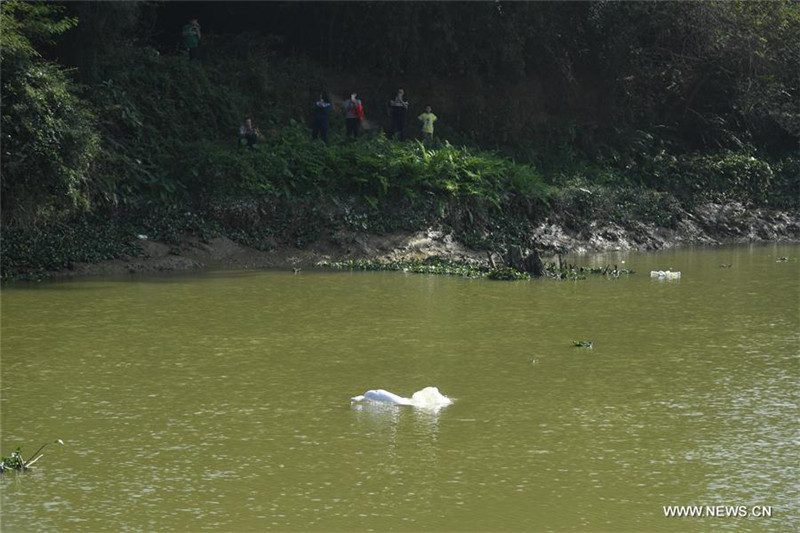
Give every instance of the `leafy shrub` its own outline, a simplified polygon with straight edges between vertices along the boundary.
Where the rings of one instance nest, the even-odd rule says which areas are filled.
[[[792,156],[788,156],[777,163],[774,168],[774,174],[768,194],[767,203],[773,207],[789,209],[796,209],[800,208],[800,152]]]
[[[139,249],[135,241],[135,227],[128,222],[108,217],[97,217],[89,215],[77,215],[69,219],[59,222],[51,222],[32,229],[28,224],[5,226],[0,237],[0,257],[3,281],[20,278],[27,279],[38,279],[49,271],[69,269],[77,262],[95,262],[118,257],[124,254],[136,254]]]
[[[51,216],[57,216],[89,207],[87,179],[99,145],[90,109],[78,95],[78,90],[64,70],[54,63],[45,60],[35,51],[31,40],[47,40],[75,25],[76,21],[68,18],[57,19],[61,9],[54,6],[27,3],[11,0],[2,4],[3,30],[0,35],[2,94],[3,147],[0,162],[2,166],[2,206],[5,219],[20,218],[31,220]]]
[[[680,220],[683,210],[679,201],[671,193],[642,188],[621,188],[583,183],[574,183],[559,191],[553,203],[554,210],[563,216],[564,223],[573,230],[580,230],[592,221],[613,222],[624,225],[637,221],[651,223],[663,227],[674,228]]]
[[[644,177],[646,181],[658,189],[671,192],[685,201],[694,201],[701,199],[737,200],[757,204],[765,204],[774,173],[768,161],[756,158],[749,152],[722,151],[717,153],[705,154],[694,153],[675,157],[667,156],[654,161],[651,176]]]

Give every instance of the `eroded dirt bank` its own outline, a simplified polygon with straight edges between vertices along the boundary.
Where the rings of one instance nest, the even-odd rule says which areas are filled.
[[[240,245],[225,237],[216,237],[204,243],[195,235],[185,235],[179,245],[169,245],[144,238],[138,238],[142,251],[139,255],[95,263],[78,264],[68,271],[53,273],[56,277],[69,276],[100,276],[208,269],[310,268],[324,261],[338,261],[350,259],[407,260],[421,260],[434,256],[483,264],[489,261],[487,250],[469,249],[439,228],[430,228],[424,231],[391,233],[381,235],[342,231],[302,249],[277,246],[269,251],[262,251]],[[799,214],[764,210],[747,210],[740,204],[724,204],[704,204],[685,214],[675,228],[663,228],[639,222],[630,222],[625,225],[595,222],[577,231],[570,231],[556,221],[546,221],[534,229],[531,240],[545,257],[559,252],[588,253],[616,250],[654,250],[678,246],[787,240],[800,241],[800,218]]]

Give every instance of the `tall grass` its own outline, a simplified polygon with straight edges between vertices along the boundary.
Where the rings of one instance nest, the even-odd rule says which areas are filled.
[[[393,142],[380,135],[355,141],[334,137],[330,146],[310,139],[307,128],[294,122],[254,149],[237,148],[231,143],[198,142],[185,147],[174,170],[175,179],[188,194],[240,193],[272,196],[287,199],[311,195],[357,195],[376,208],[390,202],[406,200],[412,203],[432,197],[447,201],[452,199],[464,202],[482,211],[497,212],[522,206],[545,206],[552,190],[533,166],[516,164],[493,153],[453,146],[446,142],[430,147],[418,142]]]

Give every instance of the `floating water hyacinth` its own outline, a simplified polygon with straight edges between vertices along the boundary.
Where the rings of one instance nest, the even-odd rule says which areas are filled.
[[[423,274],[449,275],[478,278],[487,276],[489,270],[479,265],[434,257],[421,261],[393,261],[365,260],[359,259],[340,262],[321,262],[317,265],[342,270],[364,270],[387,271],[399,271]]]

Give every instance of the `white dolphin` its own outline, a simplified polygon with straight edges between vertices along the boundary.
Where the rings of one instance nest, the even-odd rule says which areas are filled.
[[[414,393],[411,398],[405,398],[384,389],[375,389],[366,391],[363,395],[356,396],[351,398],[351,402],[360,402],[364,401],[412,406],[426,408],[436,408],[445,406],[452,403],[451,399],[441,394],[437,387],[427,387]]]

